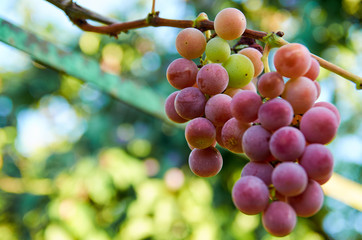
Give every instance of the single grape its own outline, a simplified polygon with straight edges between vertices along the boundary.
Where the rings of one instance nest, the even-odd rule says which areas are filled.
[[[259,92],[263,97],[268,98],[275,98],[279,96],[283,93],[284,89],[284,81],[282,76],[277,72],[267,72],[269,73],[264,73],[259,79],[257,82],[257,88]]]
[[[311,63],[311,56],[309,51],[306,47],[301,44],[297,43],[290,43],[279,48],[276,52],[274,56],[274,64],[277,71],[283,76],[290,78],[296,78],[301,76],[307,72],[310,67]]]
[[[305,148],[306,142],[304,137],[301,131],[293,127],[287,126],[279,129],[272,134],[269,144],[270,150],[273,156],[277,159],[281,161],[294,161],[298,159],[302,154]]]
[[[202,177],[210,177],[214,176],[221,170],[223,163],[223,161],[221,153],[214,147],[207,147],[209,148],[202,149],[198,149],[196,148],[192,150],[189,156],[189,166],[192,172],[196,175]]]
[[[239,92],[232,98],[230,107],[232,115],[238,120],[242,122],[251,122],[255,121],[258,117],[258,111],[260,107],[263,103],[261,97],[256,93],[252,91],[248,90],[243,90]]]
[[[242,54],[246,56],[252,61],[254,68],[254,77],[255,77],[259,76],[262,72],[264,68],[263,62],[261,60],[262,55],[261,52],[254,48],[249,47],[243,49],[238,52],[240,54]]]
[[[229,57],[231,53],[230,47],[227,41],[219,37],[215,37],[208,41],[206,47],[205,53],[208,60],[215,63],[221,63],[227,60]]]
[[[242,91],[242,89],[240,88],[227,88],[224,92],[223,94],[225,94],[231,97],[233,97],[238,93]]]
[[[337,108],[332,104],[328,102],[318,102],[314,104],[313,107],[323,107],[327,108],[333,112],[337,118],[338,122],[339,125],[340,121],[340,114]]]
[[[326,144],[332,141],[336,134],[338,129],[338,124],[339,126],[338,120],[336,116],[332,111],[327,108],[323,107],[313,107],[306,112],[303,116],[300,123],[300,129],[303,134],[308,142],[313,143],[317,143]]]
[[[282,162],[276,166],[272,174],[272,182],[276,190],[280,193],[285,196],[295,196],[300,194],[306,189],[308,182],[308,178],[307,174],[303,168],[299,164],[291,162]]]
[[[293,117],[293,111],[292,107],[289,102],[283,99],[279,98],[275,98],[268,101],[261,105],[258,111],[258,118],[262,126],[266,129],[272,131],[276,130],[281,127],[290,125],[292,123]]]
[[[253,176],[244,176],[239,179],[234,185],[232,191],[232,197],[234,204],[239,210],[245,214],[251,215],[261,213],[267,207],[269,199],[269,192],[267,187],[263,181],[257,177]]]
[[[174,87],[178,89],[182,89],[187,87],[191,87],[195,84],[198,71],[197,65],[192,61],[184,58],[180,58],[175,60],[168,66],[166,73],[168,82]]]
[[[333,171],[333,156],[329,149],[325,146],[321,144],[309,144],[305,149],[299,161],[300,165],[304,168],[309,178],[318,181],[322,181],[327,178],[329,179]]]
[[[214,95],[218,94],[222,92],[226,89],[229,80],[227,70],[226,72],[225,68],[218,64],[214,63],[210,64],[208,64],[203,66],[200,70],[197,75],[197,84],[199,89],[204,93],[210,95]]]
[[[271,132],[270,132],[259,125],[255,125],[253,126],[252,126],[246,130],[243,136],[242,143],[244,153],[249,157],[251,161],[260,162],[269,161],[274,159],[269,149],[269,141],[271,137]]]
[[[262,223],[267,232],[275,236],[280,237],[286,236],[292,232],[296,224],[297,220],[296,214],[293,208],[287,203],[280,201],[276,201],[269,204],[269,205],[262,215]]]
[[[243,90],[249,90],[254,92],[257,93],[256,87],[254,83],[253,84],[253,80],[251,81],[246,85],[241,88]]]
[[[244,32],[246,28],[246,19],[243,13],[239,10],[235,8],[226,8],[222,10],[216,15],[214,22],[214,28],[217,35],[223,39],[228,40],[233,40],[240,37]]]
[[[201,56],[205,50],[206,46],[206,39],[203,33],[197,29],[195,28],[186,28],[179,32],[179,33],[176,38],[176,48],[179,54],[183,57],[187,59],[193,59],[197,58]]]
[[[222,131],[223,125],[219,126],[217,126],[216,129],[216,140],[219,145],[224,148],[225,148],[224,144],[223,144],[221,135]]]
[[[324,196],[323,191],[319,184],[315,181],[313,180],[309,180],[308,184],[305,190],[302,194],[292,197],[288,197],[288,202],[293,208],[298,216],[303,217],[308,217],[312,216],[318,212],[321,208],[323,204]]]
[[[317,91],[317,95],[316,99],[318,99],[320,95],[321,91],[321,89],[320,85],[318,81],[314,81],[314,83],[316,87]]]
[[[175,104],[174,104],[176,96],[180,91],[176,91],[169,95],[165,101],[165,112],[169,119],[174,122],[179,123],[183,123],[188,121],[188,120],[183,118],[176,112],[175,108]]]
[[[314,58],[311,58],[311,64],[309,69],[308,70],[303,76],[307,77],[312,80],[316,80],[319,74],[320,70],[320,65],[318,61]]]
[[[237,153],[243,153],[242,140],[244,132],[250,127],[250,124],[240,122],[234,118],[230,118],[224,125],[221,132],[222,142],[226,148],[232,152]]]
[[[198,88],[193,87],[189,87],[181,90],[177,95],[175,99],[175,107],[176,111],[182,118],[187,119],[189,120],[194,118],[203,116],[204,114],[205,109],[206,99],[204,95]]]
[[[248,176],[255,176],[259,178],[268,186],[272,183],[271,178],[274,167],[273,169],[272,165],[267,162],[248,162],[244,167],[241,173],[241,177]]]
[[[228,87],[235,88],[240,88],[246,85],[253,79],[254,73],[254,68],[253,64],[249,58],[241,54],[233,54],[221,65],[227,70],[229,77],[229,82]]]
[[[190,146],[196,148],[203,149],[208,147],[212,145],[215,140],[216,136],[216,130],[213,124],[207,119],[202,117],[197,117],[199,118],[192,119],[187,125],[185,129],[185,137]]]
[[[230,109],[230,106],[232,98],[227,95],[223,94],[219,94],[212,96],[207,102],[205,108],[205,112],[206,118],[210,120],[215,126],[221,126],[225,124],[225,122],[229,120],[232,116]]]
[[[314,103],[317,98],[317,89],[315,83],[309,79],[305,77],[299,77],[294,79],[290,79],[285,85],[284,91],[282,94],[282,98],[288,101],[292,106],[295,114],[302,114],[312,107]]]

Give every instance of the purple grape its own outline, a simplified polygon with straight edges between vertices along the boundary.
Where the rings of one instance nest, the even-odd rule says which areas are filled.
[[[296,214],[292,207],[288,204],[284,202],[279,201],[275,201],[270,204],[267,209],[263,212],[262,217],[262,223],[267,232],[275,236],[280,237],[286,236],[292,232],[296,224],[297,220]]]
[[[206,118],[210,120],[215,126],[221,126],[225,124],[225,122],[229,120],[232,116],[230,109],[230,106],[232,98],[230,96],[223,94],[219,94],[212,96],[207,102],[205,108],[205,112]]]
[[[250,124],[240,122],[234,118],[230,118],[223,126],[221,134],[222,142],[226,148],[232,152],[237,153],[243,153],[242,140],[244,132],[250,127]]]
[[[197,85],[200,90],[204,93],[210,95],[214,95],[219,94],[225,90],[228,84],[229,79],[228,74],[225,68],[218,64],[214,63],[210,64],[208,64],[203,66],[199,71],[197,75]]]
[[[258,114],[258,118],[262,126],[266,129],[272,131],[276,130],[279,128],[290,125],[292,123],[293,117],[293,109],[291,105],[286,100],[279,98],[275,98],[268,101],[262,105],[259,109]]]
[[[334,113],[330,110],[324,107],[313,107],[306,112],[303,116],[300,123],[300,130],[304,135],[307,141],[311,143],[315,143],[326,144],[332,141],[335,136],[337,132],[338,126],[339,124],[337,118]]]
[[[172,86],[178,89],[183,89],[187,87],[191,87],[195,84],[198,71],[198,67],[197,66],[193,61],[183,58],[179,58],[171,62],[171,63],[168,67],[166,73],[167,79]]]
[[[338,123],[339,125],[340,121],[340,114],[337,108],[332,104],[328,102],[318,102],[314,104],[313,107],[325,107],[332,111],[335,115],[337,117]]]
[[[306,143],[303,135],[301,131],[296,128],[287,126],[288,127],[283,127],[274,132],[271,137],[269,144],[270,150],[273,156],[277,159],[281,161],[294,161],[301,156],[305,148]]]
[[[202,177],[210,177],[214,176],[221,170],[223,163],[223,161],[221,153],[214,147],[207,147],[209,148],[202,149],[198,149],[196,148],[192,150],[189,156],[189,166],[192,172],[196,175]]]
[[[187,125],[185,129],[185,137],[190,146],[194,148],[204,149],[210,146],[214,143],[216,136],[216,130],[214,126],[208,119],[201,117],[193,119],[187,124]]]
[[[272,182],[276,190],[280,193],[285,196],[295,196],[300,194],[304,191],[306,187],[308,182],[308,178],[307,174],[303,168],[299,164],[291,162],[284,162],[276,166],[272,174]]]
[[[323,191],[319,184],[315,181],[310,179],[307,186],[306,190],[301,194],[293,197],[288,197],[288,202],[293,208],[298,216],[303,217],[309,217],[317,213],[321,208],[323,204],[324,196]]]
[[[269,161],[274,159],[269,149],[269,141],[271,137],[272,134],[267,130],[265,130],[262,126],[258,125],[253,125],[255,126],[252,126],[246,130],[243,136],[242,143],[244,153],[249,157],[251,161]]]
[[[174,104],[176,96],[180,91],[176,91],[169,95],[165,101],[165,112],[169,119],[174,122],[179,123],[183,123],[188,121],[188,120],[183,118],[176,112],[175,108],[175,104]]]
[[[230,106],[232,115],[238,120],[242,122],[251,122],[255,121],[258,117],[258,111],[260,107],[262,104],[262,100],[260,96],[256,93],[252,91],[248,90],[244,90],[242,91],[237,93],[232,99],[231,104]]]
[[[262,180],[257,177],[253,176],[246,176],[239,179],[234,185],[232,191],[232,198],[235,206],[242,212],[249,215],[257,214],[263,211],[267,207],[269,199],[269,193],[268,188]]]
[[[331,175],[333,171],[333,156],[329,149],[325,146],[321,144],[311,144],[306,147],[302,156],[299,161],[300,164],[305,170],[308,175],[308,177],[316,181],[322,181],[327,178],[328,180]]]
[[[205,109],[206,99],[204,95],[198,88],[192,87],[189,87],[182,89],[177,95],[175,99],[175,107],[176,111],[182,118],[190,120],[194,118],[203,116],[204,114]]]
[[[267,162],[248,162],[244,167],[241,173],[241,177],[248,176],[255,176],[259,178],[268,186],[272,183],[271,178],[274,167],[273,169],[272,165]]]

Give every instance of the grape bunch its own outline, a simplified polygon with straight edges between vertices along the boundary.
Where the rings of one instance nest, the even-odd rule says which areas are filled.
[[[340,122],[340,116],[336,107],[328,102],[315,102],[320,95],[320,87],[316,79],[319,73],[319,63],[313,58],[306,47],[296,42],[279,47],[274,56],[275,72],[263,72],[262,53],[255,48],[247,47],[232,55],[228,41],[240,38],[246,27],[246,19],[242,12],[234,8],[226,8],[218,13],[214,21],[215,37],[207,40],[204,33],[195,28],[186,28],[179,33],[176,39],[176,49],[182,57],[171,62],[167,70],[167,80],[176,90],[165,101],[165,111],[170,120],[177,123],[187,123],[185,130],[185,138],[191,150],[188,161],[192,172],[201,177],[213,177],[221,170],[223,163],[222,156],[215,144],[234,153],[244,153],[250,160],[242,170],[240,179],[233,185],[232,198],[236,208],[245,214],[262,214],[262,222],[265,229],[271,234],[277,236],[286,236],[292,232],[297,222],[297,217],[310,217],[319,211],[322,206],[324,197],[321,185],[328,181],[332,175],[334,161],[331,152],[325,145],[331,142],[335,136]],[[201,58],[199,67],[192,59]]]

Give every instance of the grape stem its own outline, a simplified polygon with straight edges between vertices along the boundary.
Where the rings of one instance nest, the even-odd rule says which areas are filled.
[[[45,0],[65,12],[69,19],[82,30],[104,34],[116,37],[122,32],[126,32],[129,30],[152,26],[157,27],[163,26],[179,28],[184,28],[195,27],[202,31],[214,30],[214,22],[202,17],[196,19],[195,21],[191,20],[180,20],[160,18],[159,16],[159,12],[155,12],[155,0],[153,0],[152,9],[151,13],[146,18],[127,22],[120,22],[103,16],[88,9],[82,7],[70,0]],[[262,41],[266,43],[265,46],[270,48],[279,47],[289,43],[281,37],[283,35],[276,33],[269,33],[247,29],[246,29],[242,36]],[[319,62],[320,66],[355,83],[357,89],[362,89],[362,78],[339,67],[313,54],[310,54]],[[92,20],[106,25],[101,26],[95,26],[88,23],[87,20]],[[267,61],[268,52],[263,55],[264,61]],[[270,71],[268,64],[265,65],[266,71]]]
[[[262,57],[261,58],[262,61],[264,66],[264,72],[266,73],[270,72],[270,66],[269,68],[268,58],[270,50],[271,49],[269,43],[266,43],[264,48]]]

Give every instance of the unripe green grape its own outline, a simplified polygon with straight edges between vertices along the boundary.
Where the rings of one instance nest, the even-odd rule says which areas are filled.
[[[221,38],[217,37],[216,37],[212,39],[207,43],[205,52],[207,59],[215,63],[221,63],[225,61],[229,58],[231,52],[230,47],[227,41]]]
[[[246,85],[253,79],[254,73],[254,68],[253,64],[249,58],[241,54],[233,54],[221,65],[227,70],[229,77],[229,83],[228,87],[231,88],[240,88]]]

